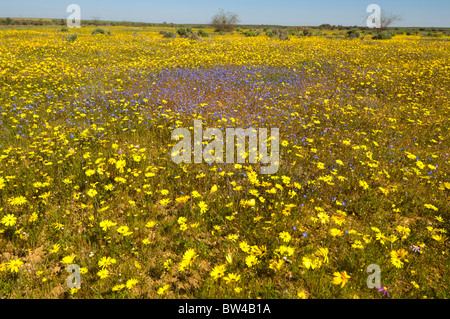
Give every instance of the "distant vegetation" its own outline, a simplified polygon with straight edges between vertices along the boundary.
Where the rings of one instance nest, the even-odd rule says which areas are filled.
[[[264,35],[285,40],[292,36],[324,36],[327,34],[322,31],[344,31],[341,37],[358,38],[357,34],[370,34],[375,38],[386,38],[387,34],[381,35],[381,31],[388,31],[393,37],[395,34],[418,35],[429,37],[441,37],[445,35],[450,35],[450,28],[420,27],[390,27],[389,25],[379,30],[370,29],[366,27],[323,24],[316,26],[291,26],[269,25],[238,25],[239,18],[231,13],[223,12],[223,9],[212,19],[211,24],[191,24],[157,23],[141,22],[119,21],[109,21],[94,19],[81,21],[81,26],[94,26],[98,27],[117,26],[140,27],[167,27],[174,28],[177,34],[171,31],[162,31],[163,37],[168,38],[173,38],[177,36],[178,30],[184,28],[186,32],[180,37],[207,37],[210,35],[204,30],[213,28],[219,34],[223,34],[234,31],[249,37]],[[58,25],[62,27],[60,32],[68,32],[66,19],[32,18],[8,18],[0,18],[0,26],[45,26]],[[222,26],[217,24],[217,17],[221,17],[225,19]],[[199,29],[196,33],[192,29]]]

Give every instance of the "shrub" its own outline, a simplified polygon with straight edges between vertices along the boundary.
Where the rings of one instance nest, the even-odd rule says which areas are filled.
[[[279,29],[277,29],[275,34],[278,39],[281,40],[289,40],[289,38],[288,34],[285,30]]]
[[[346,33],[346,37],[351,38],[358,38],[360,37],[360,33],[358,29],[354,28],[352,29],[351,29]]]
[[[303,32],[303,36],[311,36],[311,30],[307,28],[306,28],[301,32]]]
[[[163,38],[175,38],[176,36],[176,34],[172,31],[160,31],[160,34],[164,35],[163,36]]]
[[[391,33],[387,31],[383,31],[373,36],[372,39],[379,40],[385,40],[392,39],[393,36],[395,36]]]
[[[319,27],[320,30],[331,30],[332,28],[333,27],[329,24],[321,24]]]
[[[209,37],[209,34],[205,31],[201,29],[199,29],[197,33],[199,35],[197,36],[204,37]]]
[[[406,32],[406,35],[415,35],[419,34],[419,31],[417,30],[410,30]]]
[[[191,40],[199,40],[201,39],[198,35],[194,33],[191,33],[186,36],[185,37],[190,39]]]
[[[436,32],[428,32],[426,35],[426,36],[431,37],[442,37],[442,33]]]
[[[105,34],[105,30],[101,28],[97,28],[93,30],[91,34],[93,35],[98,34]]]
[[[255,37],[259,35],[258,33],[252,30],[247,30],[249,31],[244,32],[244,35],[247,37]]]
[[[273,30],[270,29],[266,31],[266,35],[269,37],[275,37],[279,39],[280,40],[287,40],[289,39],[288,32],[285,30],[281,29],[277,29]]]
[[[192,30],[191,28],[181,27],[176,30],[176,32],[182,37],[188,37],[191,33],[192,35]]]
[[[60,31],[63,32],[68,32],[69,31],[67,27],[62,27]]]
[[[77,34],[75,33],[76,34],[72,34],[65,38],[66,41],[70,42],[74,42],[77,38]]]

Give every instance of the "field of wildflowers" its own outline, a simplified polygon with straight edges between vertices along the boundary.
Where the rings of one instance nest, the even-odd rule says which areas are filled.
[[[238,34],[215,35],[195,40],[187,38],[164,39],[158,27],[109,27],[110,34],[92,34],[93,27],[61,32],[57,27],[0,30],[0,297],[5,298],[449,298],[449,247],[449,137],[450,37],[435,38],[399,35],[390,40],[379,41],[366,37],[347,39],[329,34],[324,36],[296,37],[283,41],[263,35],[248,37]],[[280,164],[277,174],[259,175],[259,164],[176,164],[171,161],[171,132],[178,127],[192,128],[194,119],[202,119],[204,127],[280,128]],[[381,268],[381,288],[368,289],[366,268],[373,263]],[[69,288],[66,282],[70,263],[80,266],[81,288]],[[68,42],[68,34],[78,33]]]

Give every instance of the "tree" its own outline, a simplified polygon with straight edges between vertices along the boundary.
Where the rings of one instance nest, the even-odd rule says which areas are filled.
[[[223,32],[228,32],[233,30],[236,23],[240,22],[238,15],[232,12],[226,12],[222,9],[221,8],[217,14],[213,16],[211,23],[216,29],[216,31]]]
[[[378,32],[378,34],[381,30],[385,30],[393,24],[398,21],[399,21],[403,20],[399,14],[388,11],[381,9],[379,12],[379,28],[377,25],[376,29]],[[370,18],[372,14],[364,17],[364,23],[366,22],[368,18]]]
[[[381,29],[385,29],[392,25],[394,23],[402,20],[402,19],[400,15],[392,12],[382,10],[380,16],[380,23]]]
[[[378,23],[375,23],[375,29],[377,34],[373,36],[372,35],[372,39],[383,40],[391,39],[394,35],[394,33],[392,32],[388,32],[387,29],[389,27],[394,23],[402,20],[401,16],[399,14],[388,11],[382,10],[378,7],[379,20]],[[367,19],[371,19],[372,13],[371,15],[367,17]]]

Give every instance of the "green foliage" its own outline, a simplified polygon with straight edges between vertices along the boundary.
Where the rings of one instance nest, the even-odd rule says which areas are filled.
[[[199,29],[197,33],[199,35],[197,36],[204,37],[209,37],[209,34],[205,31],[203,29]]]
[[[191,40],[200,40],[201,38],[201,37],[194,33],[191,33],[186,36],[183,36],[190,39]]]
[[[62,27],[60,31],[63,32],[67,32],[70,30],[66,27]]]
[[[105,30],[101,28],[97,28],[93,30],[91,34],[93,35],[98,34],[105,34]]]
[[[77,38],[77,34],[75,33],[76,34],[72,34],[66,37],[65,40],[69,42],[74,42]]]
[[[159,33],[163,35],[163,38],[175,38],[176,36],[176,34],[172,31],[160,31]]]
[[[185,28],[187,27],[181,27],[176,30],[176,32],[182,37],[187,37],[193,33],[192,30],[193,29],[189,27]]]
[[[321,24],[319,27],[320,30],[331,30],[334,28],[329,24]]]
[[[259,32],[251,30],[249,30],[243,33],[246,37],[257,37],[259,34]]]
[[[269,29],[265,32],[266,36],[273,38],[277,38],[280,40],[288,40],[289,38],[288,32],[284,29]]]
[[[388,40],[393,38],[391,37],[395,36],[391,33],[387,31],[381,31],[381,32],[373,36],[372,35],[372,39],[377,40]]]
[[[346,37],[351,38],[358,38],[360,37],[360,33],[358,29],[354,28],[352,29],[351,29],[346,33]]]
[[[437,32],[433,32],[431,31],[427,33],[426,36],[431,37],[441,37],[443,36],[442,33]]]

